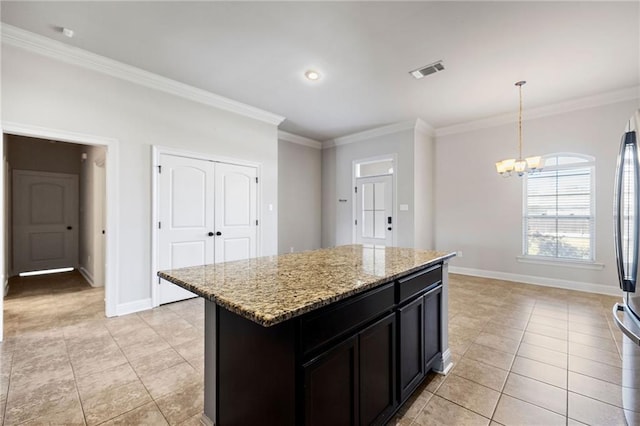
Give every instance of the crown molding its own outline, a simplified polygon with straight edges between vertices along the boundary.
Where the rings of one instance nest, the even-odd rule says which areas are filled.
[[[267,111],[226,98],[208,91],[197,88],[105,57],[7,24],[1,23],[1,30],[2,43],[88,69],[140,85],[187,99],[196,102],[217,108],[278,126],[285,118]]]
[[[526,120],[534,119],[566,113],[578,110],[591,108],[636,99],[640,99],[640,85],[601,94],[567,101],[531,109],[526,110]],[[437,128],[435,130],[436,137],[473,131],[517,122],[518,114],[514,112],[458,124]]]
[[[416,132],[424,134],[428,136],[435,136],[435,130],[430,124],[419,118],[416,119],[415,128]]]
[[[297,144],[321,150],[323,146],[321,142],[308,138],[287,132],[286,131],[278,130],[278,139]]]
[[[323,142],[323,148],[328,148],[364,141],[369,139],[415,128],[416,124],[416,120],[410,120],[396,123],[348,135],[332,139]]]

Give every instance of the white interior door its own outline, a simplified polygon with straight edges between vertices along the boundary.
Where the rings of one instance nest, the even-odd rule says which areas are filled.
[[[160,157],[161,170],[158,190],[159,200],[159,269],[164,270],[213,263],[214,259],[214,162],[163,154]],[[159,288],[159,303],[162,304],[197,296],[190,292],[162,279]]]
[[[215,241],[215,262],[223,262],[257,257],[257,168],[251,167],[221,163],[216,163],[216,173],[215,228],[216,232]]]
[[[257,256],[257,168],[164,154],[160,154],[160,173],[158,183],[159,215],[158,245],[159,249],[159,270],[176,268],[251,258]],[[195,294],[161,279],[158,302],[163,304],[194,297]]]
[[[13,170],[12,224],[13,228],[13,273],[17,274],[22,272],[78,266],[78,233],[79,199],[78,175],[18,170]]]
[[[392,246],[395,222],[392,215],[393,207],[393,195],[392,176],[380,176],[361,178],[356,179],[356,219],[355,223],[356,231],[356,242],[360,244],[366,244],[386,246]]]

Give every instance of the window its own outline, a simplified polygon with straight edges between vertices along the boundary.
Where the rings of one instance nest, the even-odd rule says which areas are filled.
[[[593,262],[595,258],[594,250],[595,218],[594,174],[595,163],[592,157],[576,154],[554,154],[544,157],[544,168],[541,172],[530,174],[525,178],[524,223],[524,255],[555,260],[565,260]]]

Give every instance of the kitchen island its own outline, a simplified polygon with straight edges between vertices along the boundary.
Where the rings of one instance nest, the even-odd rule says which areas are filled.
[[[191,291],[205,299],[205,400],[203,422],[220,426],[251,424],[293,425],[384,424],[409,397],[432,369],[445,375],[452,366],[448,343],[447,320],[448,285],[447,262],[455,253],[387,247],[376,248],[359,245],[351,245],[306,252],[266,257],[158,272],[159,277]]]

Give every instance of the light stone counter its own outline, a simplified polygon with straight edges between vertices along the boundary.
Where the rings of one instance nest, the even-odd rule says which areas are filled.
[[[185,268],[159,272],[158,276],[190,291],[231,311],[266,327],[271,326],[374,287],[429,265],[444,261],[452,257],[456,253],[389,247],[376,248],[359,245],[350,245],[326,249]]]

